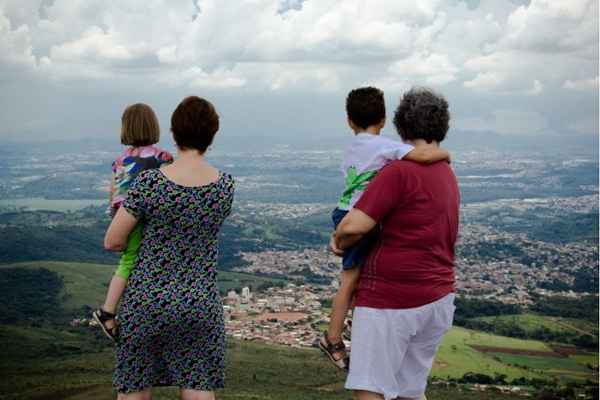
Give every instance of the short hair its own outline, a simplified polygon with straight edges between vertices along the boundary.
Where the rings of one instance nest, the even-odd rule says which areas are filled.
[[[212,143],[215,135],[219,128],[219,117],[212,103],[202,98],[195,96],[191,96],[184,99],[177,107],[173,113],[171,119],[171,129],[175,143],[181,149],[197,149],[203,154]]]
[[[362,87],[351,90],[346,99],[346,110],[348,118],[357,126],[363,129],[366,129],[371,126],[379,124],[386,117],[384,94],[380,89],[373,87]]]
[[[142,103],[136,103],[125,108],[121,119],[122,123],[121,132],[121,143],[124,145],[137,146],[135,147],[151,145],[158,143],[160,138],[160,129],[158,120],[154,112],[150,106]]]
[[[393,122],[398,133],[404,141],[419,139],[423,139],[430,143],[433,141],[440,142],[445,139],[449,126],[450,116],[448,108],[448,103],[444,97],[427,88],[418,87],[411,89],[404,94],[395,112],[394,118]]]

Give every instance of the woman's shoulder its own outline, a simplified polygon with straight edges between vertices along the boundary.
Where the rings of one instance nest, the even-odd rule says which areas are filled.
[[[223,186],[233,189],[235,186],[235,178],[230,174],[226,172],[219,170],[219,173],[218,171],[220,177],[219,181],[221,182]]]
[[[158,168],[155,168],[151,169],[147,169],[139,172],[135,178],[135,182],[139,185],[142,184],[147,184],[160,178],[161,176],[160,172]]]

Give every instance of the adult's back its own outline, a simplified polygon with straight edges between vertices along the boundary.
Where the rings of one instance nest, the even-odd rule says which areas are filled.
[[[210,102],[197,97],[190,97],[183,100],[176,109],[171,120],[171,128],[178,150],[178,156],[173,163],[156,170],[146,171],[137,177],[109,229],[106,237],[107,247],[115,250],[122,246],[132,228],[140,222],[143,226],[142,240],[135,266],[131,274],[118,317],[120,327],[116,350],[116,365],[113,382],[119,394],[119,399],[151,399],[151,388],[158,386],[178,386],[183,400],[214,400],[214,390],[224,386],[225,334],[222,302],[217,285],[217,266],[218,234],[223,221],[231,212],[234,190],[234,182],[232,177],[215,169],[203,157],[218,129],[218,115]]]
[[[424,394],[435,354],[444,334],[451,328],[454,311],[454,247],[457,235],[459,214],[459,194],[456,179],[449,165],[443,162],[425,166],[403,161],[397,161],[385,167],[369,185],[361,198],[338,226],[333,238],[332,249],[338,254],[374,229],[380,229],[378,243],[371,251],[361,273],[353,322],[350,369],[345,388],[354,390],[359,400],[391,398],[421,399]],[[448,103],[443,97],[428,89],[414,89],[404,94],[394,114],[394,124],[403,141],[416,146],[429,143],[438,146],[444,139],[449,127]]]
[[[378,308],[410,308],[430,303],[453,291],[454,279],[454,246],[457,238],[459,214],[459,192],[455,174],[446,162],[425,165],[406,161],[395,161],[383,169],[368,188],[356,207],[380,222],[381,230],[377,244],[371,252],[362,273],[358,291],[357,305]]]

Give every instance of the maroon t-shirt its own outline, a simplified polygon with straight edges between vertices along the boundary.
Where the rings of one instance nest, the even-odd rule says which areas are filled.
[[[380,224],[380,236],[362,269],[358,288],[356,305],[374,308],[397,309],[418,307],[435,301],[454,291],[454,252],[459,220],[459,191],[456,178],[448,163],[443,162],[427,165],[406,161],[395,161],[382,169],[366,190],[355,206]]]

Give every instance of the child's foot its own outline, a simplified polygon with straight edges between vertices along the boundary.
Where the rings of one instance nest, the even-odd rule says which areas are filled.
[[[327,332],[325,332],[319,341],[319,347],[332,362],[337,367],[347,371],[349,368],[349,358],[346,352],[346,348],[343,341],[332,343],[329,339]]]
[[[105,335],[113,341],[116,341],[117,335],[117,326],[115,318],[117,316],[113,313],[105,312],[101,307],[92,313],[94,320],[99,324]]]

